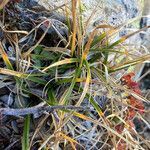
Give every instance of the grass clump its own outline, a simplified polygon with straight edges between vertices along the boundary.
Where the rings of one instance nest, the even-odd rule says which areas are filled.
[[[147,148],[150,144],[140,136],[136,130],[133,121],[136,118],[143,119],[141,115],[145,112],[143,101],[148,102],[145,98],[141,96],[141,92],[137,83],[132,78],[135,74],[129,73],[133,66],[143,63],[150,59],[150,55],[139,50],[140,56],[136,55],[134,50],[127,49],[123,44],[125,40],[136,34],[147,27],[138,31],[122,37],[118,41],[112,42],[115,35],[121,30],[106,24],[96,26],[90,34],[86,31],[89,21],[83,22],[81,6],[81,1],[72,0],[70,10],[66,4],[64,10],[66,15],[64,23],[51,17],[49,18],[31,18],[35,26],[28,30],[24,29],[21,22],[16,27],[10,25],[10,20],[5,20],[1,29],[4,35],[5,40],[1,40],[0,49],[1,57],[0,78],[3,85],[0,89],[9,89],[8,94],[12,93],[15,98],[10,106],[15,109],[33,108],[40,104],[44,110],[46,105],[52,107],[57,106],[62,106],[57,109],[53,109],[50,113],[46,111],[41,113],[34,113],[31,120],[29,116],[26,117],[21,141],[23,149],[30,149],[34,148],[41,149],[111,149],[144,149],[141,144],[143,140]],[[9,15],[8,10],[14,11],[15,7],[10,4],[4,11]],[[12,49],[12,56],[8,51],[7,43]],[[78,111],[74,108],[85,108],[86,105],[88,109]],[[56,22],[64,28],[58,29]],[[56,39],[50,37],[56,33]],[[66,106],[73,106],[72,111]],[[4,18],[6,13],[1,12]],[[10,86],[14,88],[12,92]],[[71,19],[67,16],[71,15]],[[49,45],[49,42],[54,44]],[[5,95],[8,93],[5,91]],[[64,35],[65,31],[66,37]]]

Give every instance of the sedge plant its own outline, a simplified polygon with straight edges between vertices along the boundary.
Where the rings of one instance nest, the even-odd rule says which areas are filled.
[[[33,102],[25,105],[23,97],[27,97],[37,99],[38,102],[43,102],[47,105],[53,106],[58,105],[88,106],[92,109],[84,111],[57,110],[50,114],[46,114],[44,118],[39,119],[36,128],[33,132],[29,132],[31,119],[28,115],[25,120],[22,142],[22,148],[32,149],[33,145],[38,143],[38,149],[95,149],[144,149],[140,143],[143,139],[136,131],[133,123],[133,119],[140,116],[142,118],[141,112],[144,113],[144,108],[143,101],[148,102],[145,98],[141,96],[141,93],[137,83],[132,80],[133,73],[126,75],[135,65],[143,63],[150,59],[150,55],[139,51],[140,55],[136,55],[134,50],[130,50],[130,47],[126,48],[123,44],[128,38],[149,27],[146,27],[133,33],[124,36],[114,42],[111,41],[120,30],[120,27],[114,27],[107,24],[103,24],[96,27],[90,33],[86,30],[90,19],[84,22],[82,11],[82,1],[71,0],[71,9],[66,5],[64,10],[66,15],[69,34],[66,45],[63,47],[58,46],[54,47],[47,47],[40,44],[51,26],[51,22],[46,19],[43,23],[47,28],[41,38],[34,46],[29,48],[26,52],[19,52],[17,48],[19,48],[18,39],[19,38],[15,33],[14,40],[10,39],[14,46],[15,56],[15,68],[10,57],[4,50],[3,43],[0,43],[0,51],[1,57],[5,66],[0,68],[0,74],[3,74],[1,81],[2,83],[15,84],[17,88],[17,93],[20,98],[17,99],[19,107],[29,107]],[[29,33],[23,32],[25,38],[41,25],[39,25]],[[8,82],[7,77],[15,77],[10,79],[13,82]],[[144,140],[145,145],[149,146],[148,141]],[[40,140],[36,141],[36,136],[39,135]],[[46,126],[48,126],[48,130],[44,133]],[[96,100],[97,96],[101,97]],[[101,99],[104,95],[105,99]],[[31,138],[31,140],[25,139],[27,138]],[[69,17],[71,15],[71,22]],[[62,36],[62,41],[64,40]]]

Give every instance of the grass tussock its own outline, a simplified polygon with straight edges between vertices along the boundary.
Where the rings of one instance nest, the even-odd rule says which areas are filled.
[[[148,148],[150,143],[145,139],[136,131],[136,127],[134,123],[135,118],[140,121],[144,120],[142,115],[146,112],[143,102],[148,103],[147,99],[143,97],[140,89],[138,83],[133,80],[135,66],[150,60],[150,54],[139,50],[140,55],[135,53],[137,51],[124,45],[124,42],[132,36],[150,27],[144,27],[143,29],[122,37],[116,41],[113,40],[120,29],[119,27],[113,27],[107,24],[100,25],[96,27],[89,34],[86,30],[89,20],[85,21],[82,16],[81,1],[72,0],[70,9],[67,4],[61,8],[64,12],[65,22],[52,18],[28,18],[27,23],[32,20],[32,26],[28,29],[24,27],[21,18],[19,18],[19,23],[14,25],[10,24],[10,18],[6,18],[16,9],[15,5],[8,3],[7,7],[1,11],[1,30],[3,37],[0,42],[0,89],[5,93],[2,95],[13,95],[13,101],[10,105],[11,108],[18,109],[32,108],[42,103],[39,109],[39,113],[32,114],[20,119],[24,128],[17,125],[17,129],[22,129],[21,136],[15,144],[11,146],[14,147],[22,143],[22,149],[85,149],[115,149],[119,150],[126,149],[144,149],[143,145]],[[51,112],[46,111],[41,113],[40,109],[44,109],[48,106],[53,108]],[[56,22],[64,28],[58,29]],[[14,116],[17,117],[12,121],[18,122],[18,116]],[[3,8],[6,3],[2,3],[0,8]],[[82,110],[85,106],[89,109]],[[74,109],[66,109],[70,106]],[[80,110],[75,109],[80,106]],[[2,146],[10,145],[6,143]],[[18,130],[15,134],[19,134]],[[65,38],[64,33],[67,33]],[[55,106],[61,106],[56,108]]]

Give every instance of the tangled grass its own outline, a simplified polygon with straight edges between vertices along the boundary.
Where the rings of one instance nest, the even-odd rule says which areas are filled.
[[[113,27],[107,24],[100,25],[94,28],[90,34],[86,31],[90,18],[84,23],[82,14],[81,1],[72,0],[70,9],[67,4],[62,7],[65,15],[65,22],[49,17],[31,17],[32,11],[28,15],[29,19],[24,22],[19,17],[19,23],[17,22],[11,24],[12,18],[9,18],[16,8],[19,4],[12,5],[8,3],[1,13],[1,30],[2,36],[0,44],[0,85],[1,91],[5,90],[2,95],[9,95],[6,106],[8,111],[12,108],[17,109],[23,109],[32,108],[42,103],[42,109],[46,109],[41,113],[29,114],[24,118],[19,114],[15,116],[15,120],[21,119],[21,124],[24,123],[20,128],[16,125],[18,129],[23,129],[14,134],[22,134],[16,141],[3,143],[3,147],[15,147],[16,143],[22,143],[22,149],[26,150],[29,149],[92,149],[144,149],[143,145],[150,148],[149,141],[143,138],[136,130],[133,120],[136,118],[147,123],[142,116],[145,111],[143,102],[149,103],[147,99],[142,97],[138,84],[132,79],[133,77],[134,66],[150,60],[150,55],[146,52],[142,50],[133,50],[123,44],[125,40],[145,29],[150,27],[145,27],[142,29],[124,36],[114,42],[112,42],[116,35],[121,29],[121,27]],[[47,106],[52,107],[54,111],[47,112]],[[1,110],[5,107],[2,105],[0,109],[2,115],[7,115]],[[25,24],[32,24],[29,29],[25,28]],[[72,106],[70,111],[68,106]],[[86,107],[86,111],[81,109]],[[21,10],[27,13],[25,9]]]

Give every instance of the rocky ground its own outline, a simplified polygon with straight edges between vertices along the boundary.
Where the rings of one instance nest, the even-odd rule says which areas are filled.
[[[65,25],[66,19],[61,13],[61,10],[55,13],[51,11],[64,4],[64,1],[56,0],[28,0],[24,3],[19,4],[19,9],[14,8],[12,4],[11,6],[6,8],[6,15],[9,16],[6,20],[7,24],[11,24],[12,29],[17,23],[17,28],[21,30],[25,27],[26,31],[30,31],[34,27],[45,17],[50,17],[53,21],[54,25],[57,29],[50,28],[44,40],[41,41],[42,44],[46,46],[56,46],[62,37],[56,35],[56,30],[63,35],[64,39],[68,39],[68,30]],[[96,8],[94,13],[90,24],[88,28],[88,32],[90,32],[92,28],[101,24],[108,23],[113,26],[117,26],[125,24],[124,28],[118,33],[118,38],[130,32],[140,28],[140,19],[135,23],[129,25],[125,23],[127,23],[129,20],[139,16],[142,14],[142,8],[139,0],[131,0],[130,2],[127,0],[114,0],[113,2],[110,0],[83,0],[83,14],[85,21],[88,16],[93,12],[93,8]],[[0,150],[19,149],[21,148],[20,142],[18,142],[23,129],[23,118],[21,117],[16,119],[16,117],[12,117],[2,116],[1,120],[0,129],[0,146]],[[17,93],[16,88],[13,81],[8,80],[7,85],[2,84],[3,82],[0,83],[0,107],[13,107],[15,108],[20,107],[19,98],[13,93]],[[150,98],[150,66],[148,62],[146,65],[144,65],[139,76],[138,80],[144,96],[148,99]],[[149,52],[149,39],[150,33],[146,29],[142,34],[138,34],[126,42],[129,44],[134,44],[136,40],[138,49],[140,47]],[[40,36],[42,35],[45,30],[45,26],[41,26],[37,32],[39,36],[38,36],[33,40],[33,34],[25,39],[20,37],[20,44],[23,48],[24,51],[30,47],[35,44],[34,41],[38,41]],[[150,126],[146,122],[145,124],[137,122],[135,118],[134,122],[136,125],[136,129],[145,139],[150,140]],[[46,136],[44,132],[49,130],[50,126],[51,116],[49,116],[49,120],[45,124],[42,129],[41,136],[44,137]],[[81,136],[79,140],[84,143],[85,143],[90,147],[88,136],[90,137],[91,133],[88,134],[86,138]],[[36,124],[40,124],[44,116],[40,116],[42,118],[34,120],[31,129],[32,133],[34,129]],[[33,12],[35,11],[30,11],[30,7],[37,5],[37,1],[40,5],[41,11]],[[150,123],[149,113],[150,107],[148,104],[145,104],[148,113],[145,114],[145,118],[149,124]],[[41,90],[39,86],[35,87],[31,85],[32,91],[39,94],[41,97]],[[9,51],[9,55],[12,59],[14,56],[11,50],[11,46],[5,40],[6,47]],[[87,122],[83,122],[82,126],[87,126],[89,129],[93,126]],[[29,103],[29,98],[25,95],[25,103]],[[66,43],[65,42],[61,42],[60,46],[64,47]],[[51,40],[50,37],[52,42],[47,45],[47,39]],[[45,12],[43,7],[49,10],[49,13]],[[41,62],[44,64],[50,64],[52,60],[49,62]],[[3,80],[4,75],[0,75],[0,79]],[[11,17],[16,18],[16,20],[11,21]],[[33,100],[38,97],[38,95],[33,96]],[[32,22],[32,24],[26,24],[26,22]],[[3,67],[3,63],[0,62],[0,66]],[[14,10],[18,13],[12,14]],[[38,140],[38,136],[34,139]],[[34,147],[36,150],[36,142]],[[25,9],[24,13],[21,12]],[[23,19],[24,23],[21,23]],[[10,90],[12,92],[7,92]],[[25,8],[28,7],[28,10]],[[3,35],[0,36],[3,38]],[[68,1],[66,0],[66,4]],[[39,88],[39,92],[37,89]],[[13,89],[12,91],[9,89]],[[38,115],[34,118],[38,117]]]

